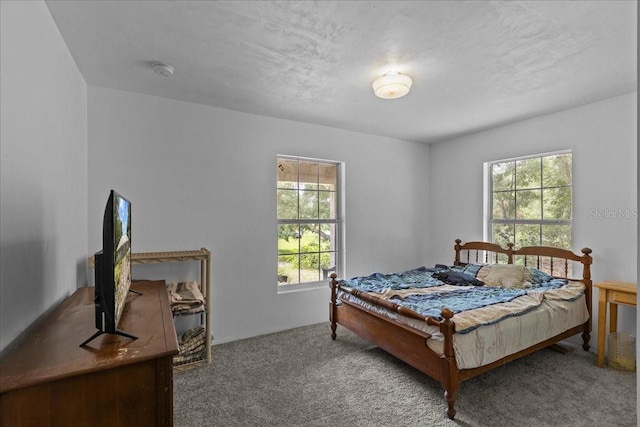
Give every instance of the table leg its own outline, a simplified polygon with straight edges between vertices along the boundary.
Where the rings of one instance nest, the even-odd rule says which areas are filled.
[[[609,307],[609,326],[610,324],[609,332],[616,332],[617,330],[617,321],[618,305],[610,302]]]
[[[605,334],[607,311],[607,291],[599,288],[598,324],[598,337],[597,360],[597,367],[603,367],[604,361],[605,339]]]

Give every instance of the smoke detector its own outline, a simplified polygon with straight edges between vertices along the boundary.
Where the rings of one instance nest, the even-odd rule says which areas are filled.
[[[173,75],[174,71],[174,67],[168,64],[164,63],[153,63],[152,66],[153,71],[157,74],[165,77],[169,77]]]

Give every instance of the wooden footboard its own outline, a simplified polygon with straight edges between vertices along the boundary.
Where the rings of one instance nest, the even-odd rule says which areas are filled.
[[[372,303],[383,302],[385,308],[401,313],[406,316],[425,321],[430,325],[439,327],[444,336],[444,354],[440,355],[429,348],[427,342],[431,335],[394,321],[379,314],[355,304],[345,299],[338,299],[337,294],[339,283],[336,279],[336,274],[332,272],[330,285],[331,289],[330,316],[332,339],[336,339],[337,324],[341,325],[441,383],[445,391],[445,395],[448,405],[447,414],[452,420],[456,412],[454,408],[456,393],[459,381],[457,365],[455,359],[453,347],[453,336],[455,328],[451,319],[454,313],[447,309],[443,310],[442,314],[443,320],[439,321],[431,317],[425,317],[404,307],[377,298],[350,288],[343,288],[344,291]]]
[[[331,299],[330,314],[332,334],[332,338],[336,339],[336,328],[338,323],[365,339],[373,343],[424,373],[435,378],[440,378],[440,355],[428,348],[427,341],[431,335],[391,320],[380,314],[357,305],[346,299],[337,299],[338,282],[335,273],[331,273]],[[380,301],[387,303],[386,308],[395,311],[396,306],[402,308],[403,314],[426,322],[427,318],[407,309],[380,299]],[[367,298],[367,294],[348,288],[343,288],[346,292],[351,293],[373,304],[375,297]]]
[[[582,257],[564,249],[544,247],[529,247],[514,250],[512,244],[506,249],[494,244],[485,242],[469,242],[463,245],[456,239],[454,263],[459,264],[474,262],[478,258],[469,258],[468,251],[482,254],[479,263],[488,262],[499,262],[512,263],[517,262],[527,265],[527,260],[537,257],[538,266],[542,257],[552,258],[551,266],[555,260],[561,260],[565,263],[572,261],[582,264],[582,279],[576,279],[584,282],[586,289],[586,302],[589,315],[589,321],[516,353],[504,357],[492,363],[475,368],[459,370],[456,362],[453,344],[453,337],[455,333],[454,313],[448,309],[441,310],[441,319],[423,316],[407,308],[348,287],[342,287],[335,273],[331,274],[330,286],[331,290],[330,312],[331,336],[336,339],[337,324],[341,325],[441,383],[444,390],[447,403],[447,415],[451,420],[456,416],[455,403],[458,386],[463,381],[580,333],[582,333],[584,351],[588,350],[591,327],[591,281],[590,266],[592,262],[590,249],[584,247]],[[338,296],[339,289],[367,302],[438,327],[444,338],[443,354],[439,354],[429,348],[427,342],[431,335],[402,324]],[[465,262],[461,256],[462,251],[467,251]],[[565,266],[565,273],[570,270]]]

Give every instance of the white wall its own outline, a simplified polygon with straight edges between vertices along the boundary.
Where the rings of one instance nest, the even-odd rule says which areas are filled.
[[[483,236],[482,202],[483,198],[483,162],[572,148],[574,173],[573,178],[573,235],[574,251],[579,252],[582,247],[590,247],[593,251],[592,275],[594,282],[608,279],[637,283],[637,92],[599,102],[440,143],[431,146],[429,167],[430,195],[430,217],[434,226],[431,230],[430,258],[436,262],[449,261],[454,240],[481,240]],[[635,334],[635,309],[621,306],[619,310],[619,329]],[[597,219],[598,212],[629,210],[629,218],[617,215],[611,219]],[[597,303],[598,291],[594,291],[594,329],[592,337],[597,336]],[[592,347],[597,342],[592,338]]]
[[[108,192],[112,187],[132,201],[132,245],[134,252],[195,249],[205,246],[213,252],[212,279],[213,284],[212,329],[216,343],[252,336],[328,320],[328,287],[311,291],[277,294],[276,283],[277,238],[275,192],[277,153],[346,161],[346,188],[347,276],[369,273],[374,270],[391,271],[423,265],[426,253],[424,238],[429,223],[427,215],[428,177],[428,146],[324,127],[263,117],[183,102],[90,86],[88,92],[89,134],[89,247],[92,252],[100,248],[100,223]],[[175,272],[175,265],[134,267],[134,278],[186,279],[188,272]]]
[[[0,5],[0,89],[0,155],[1,161],[0,174],[0,351],[4,349],[40,316],[86,281],[87,226],[87,122],[86,86],[44,2],[24,2],[2,1]]]
[[[275,290],[274,160],[277,153],[347,161],[347,276],[451,261],[453,238],[482,239],[482,162],[567,148],[574,152],[574,249],[589,245],[594,251],[594,279],[637,281],[637,219],[593,219],[592,210],[637,209],[637,94],[631,94],[430,146],[251,115],[90,86],[87,112],[87,88],[43,2],[1,1],[0,6],[1,158],[0,347],[1,351],[42,314],[87,280],[84,257],[100,247],[99,229],[108,189],[115,188],[133,200],[134,251],[189,249],[204,246],[213,251],[213,329],[217,343],[327,320],[327,289],[278,295]],[[197,272],[170,265],[135,270],[138,277],[180,278]],[[621,329],[631,331],[636,312],[621,306]]]

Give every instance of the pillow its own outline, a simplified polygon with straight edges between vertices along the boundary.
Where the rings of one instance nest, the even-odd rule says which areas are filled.
[[[482,281],[478,280],[471,275],[449,270],[450,271],[443,271],[435,273],[431,276],[442,281],[447,284],[459,286],[467,286],[471,285],[476,286],[483,286],[484,284]]]
[[[493,264],[485,266],[478,271],[477,278],[482,281],[488,286],[511,288],[523,288],[531,286],[531,274],[528,268],[520,265],[506,264]]]
[[[470,275],[476,277],[478,272],[481,268],[485,266],[484,264],[464,264],[462,265],[449,267],[453,270]]]
[[[536,268],[532,267],[528,267],[531,277],[531,283],[536,284],[544,283],[554,279],[553,277],[546,273]]]

